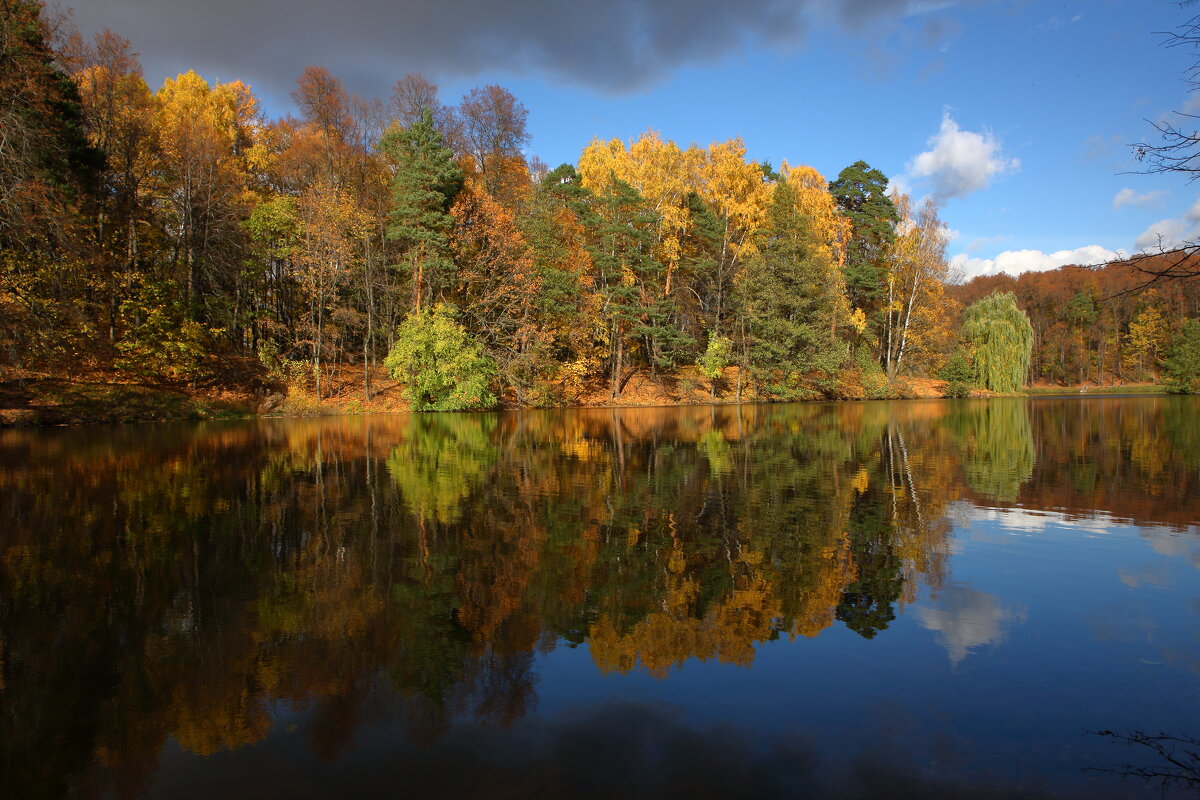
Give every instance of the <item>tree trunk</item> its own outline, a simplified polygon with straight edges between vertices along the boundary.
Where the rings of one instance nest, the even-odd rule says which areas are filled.
[[[616,338],[617,344],[612,379],[611,399],[615,399],[619,396],[621,389],[619,378],[621,370],[623,357],[623,337],[620,336],[620,332],[618,326],[614,324],[614,338]]]
[[[363,239],[366,251],[364,261],[364,272],[367,308],[367,328],[364,338],[363,348],[364,352],[363,358],[364,386],[364,398],[367,403],[371,400],[370,377],[370,367],[373,338],[373,316],[374,306],[373,285],[371,271],[370,236],[368,235]]]

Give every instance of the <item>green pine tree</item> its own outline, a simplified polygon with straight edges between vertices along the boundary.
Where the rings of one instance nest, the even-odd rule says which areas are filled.
[[[830,183],[829,190],[837,204],[851,221],[853,227],[845,258],[844,272],[848,293],[852,306],[863,309],[870,316],[878,309],[884,286],[884,263],[887,253],[895,238],[895,226],[899,219],[898,212],[887,193],[888,179],[878,170],[860,160],[840,171],[836,180]]]
[[[381,139],[380,148],[393,165],[392,202],[386,236],[400,245],[403,260],[412,272],[414,305],[417,309],[441,296],[448,284],[454,268],[450,253],[450,235],[453,224],[450,209],[464,182],[463,172],[455,165],[453,152],[443,143],[442,137],[434,125],[431,112],[427,108],[420,119],[407,128],[394,127]]]
[[[604,297],[604,314],[610,330],[612,350],[611,397],[619,397],[624,383],[622,373],[634,347],[640,342],[653,335],[662,321],[658,309],[646,301],[653,296],[663,268],[651,254],[651,230],[655,218],[643,197],[625,181],[615,180],[597,199],[599,222],[592,258],[598,277],[598,285]]]
[[[762,394],[785,401],[831,395],[836,386],[836,377],[848,353],[844,343],[830,341],[830,316],[834,311],[834,298],[828,297],[824,271],[830,266],[821,262],[809,220],[797,210],[795,191],[785,180],[777,185],[765,227],[759,233],[759,253],[748,261],[739,290],[738,304],[747,327],[749,366]]]

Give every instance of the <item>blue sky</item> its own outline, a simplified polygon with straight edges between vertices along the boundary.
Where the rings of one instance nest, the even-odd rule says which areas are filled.
[[[152,86],[183,68],[194,67],[208,78],[247,80],[265,98],[268,112],[287,112],[287,90],[304,63],[322,63],[362,94],[385,97],[392,82],[408,71],[423,71],[442,86],[444,100],[451,103],[476,84],[501,83],[529,108],[530,151],[552,165],[575,160],[592,137],[632,139],[651,127],[684,146],[742,136],[752,158],[814,166],[829,178],[859,158],[878,168],[917,198],[934,196],[954,237],[948,251],[965,275],[1083,263],[1151,246],[1194,235],[1200,226],[1199,187],[1176,175],[1121,174],[1136,168],[1127,145],[1151,135],[1149,120],[1185,107],[1190,95],[1183,77],[1195,54],[1161,47],[1163,36],[1191,15],[1170,0],[1080,0],[1008,2],[933,0],[743,0],[745,25],[738,6],[633,0],[572,10],[534,0],[512,1],[513,29],[473,12],[497,13],[485,0],[412,0],[371,8],[382,0],[347,0],[328,13],[323,3],[285,17],[249,14],[239,31],[216,5],[164,0],[93,0],[74,14],[84,33],[106,25],[132,40]],[[651,19],[625,36],[617,16],[631,9]],[[677,15],[728,15],[707,25]],[[238,46],[238,35],[254,36],[269,47]],[[423,36],[404,22],[419,18]]]

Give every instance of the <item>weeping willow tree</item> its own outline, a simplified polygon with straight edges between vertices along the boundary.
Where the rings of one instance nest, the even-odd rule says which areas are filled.
[[[986,388],[999,393],[1014,393],[1023,386],[1030,367],[1033,339],[1033,329],[1028,317],[1018,307],[1013,292],[995,292],[974,303],[965,310],[962,336],[973,348],[976,373],[979,381]]]

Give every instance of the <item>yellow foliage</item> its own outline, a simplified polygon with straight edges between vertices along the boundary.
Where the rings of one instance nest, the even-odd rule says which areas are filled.
[[[682,256],[682,240],[689,231],[690,215],[687,205],[688,196],[694,191],[725,224],[723,247],[735,261],[754,252],[752,232],[764,223],[771,192],[757,163],[745,161],[745,147],[740,138],[712,144],[708,150],[693,146],[685,150],[650,129],[627,147],[620,139],[592,141],[580,156],[579,171],[584,186],[598,193],[605,191],[614,178],[630,184],[646,199],[657,217],[654,248],[655,256],[666,269],[666,292],[670,293],[671,279]]]
[[[595,139],[581,154],[579,170],[584,186],[598,193],[603,193],[614,179],[630,184],[645,198],[656,217],[654,248],[655,256],[667,270],[669,292],[670,276],[677,267],[682,251],[681,238],[687,231],[689,219],[687,197],[696,186],[696,175],[703,160],[703,152],[693,146],[684,152],[673,142],[663,140],[658,132],[649,130],[627,148],[618,138],[604,143]]]
[[[759,163],[745,161],[746,147],[740,137],[723,142],[710,144],[701,171],[698,192],[703,200],[725,224],[725,246],[731,250],[734,257],[740,259],[753,254],[756,249],[752,233],[764,224],[771,195],[771,187],[765,182]]]

